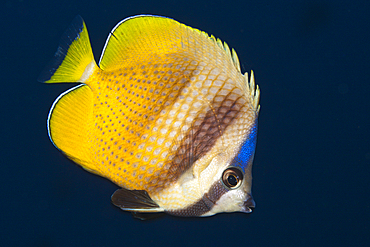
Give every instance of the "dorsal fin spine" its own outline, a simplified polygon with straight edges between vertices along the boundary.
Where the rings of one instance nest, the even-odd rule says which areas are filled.
[[[256,113],[258,114],[260,109],[259,101],[260,97],[260,90],[258,85],[255,85],[255,81],[254,74],[253,70],[251,71],[250,80],[247,72],[243,75],[247,88],[247,89],[249,92],[249,96],[251,100],[252,105]]]

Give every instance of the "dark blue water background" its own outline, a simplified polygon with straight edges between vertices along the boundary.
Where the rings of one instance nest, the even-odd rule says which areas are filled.
[[[0,202],[0,246],[260,246],[365,246],[370,244],[370,192],[369,188],[370,170],[370,62],[369,1],[328,0],[318,1],[141,1],[53,1],[5,0],[0,4],[1,111]],[[61,35],[76,15],[80,14],[87,23],[95,55],[98,59],[109,31],[121,20],[129,16],[142,13],[168,16],[221,38],[237,50],[243,71],[254,70],[257,82],[261,89],[261,110],[257,146],[253,171],[253,193],[257,205],[253,214],[226,214],[204,219],[181,219],[167,216],[154,221],[144,222],[135,219],[111,205],[110,196],[118,188],[108,181],[86,172],[62,156],[49,141],[46,128],[46,119],[51,104],[58,95],[73,85],[69,84],[46,85],[36,81],[38,75],[55,52]]]

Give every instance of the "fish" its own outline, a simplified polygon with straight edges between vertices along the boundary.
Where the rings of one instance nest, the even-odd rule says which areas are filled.
[[[51,61],[40,74],[38,81],[48,83],[79,83],[62,94],[53,103],[47,119],[47,128],[49,137],[54,146],[68,158],[89,172],[108,179],[119,187],[111,197],[111,202],[121,209],[139,215],[149,213],[164,213],[176,216],[189,217],[211,216],[219,213],[238,212],[251,213],[255,206],[251,191],[252,183],[252,166],[256,147],[260,89],[255,83],[254,72],[241,74],[240,63],[236,52],[218,38],[167,17],[151,15],[138,15],[121,20],[109,34],[97,65],[95,61],[86,25],[81,16],[77,16],[62,37],[58,48]]]

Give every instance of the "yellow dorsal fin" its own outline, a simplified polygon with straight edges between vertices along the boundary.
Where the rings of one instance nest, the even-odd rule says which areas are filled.
[[[47,83],[70,82],[84,82],[92,74],[93,70],[97,68],[94,58],[86,26],[83,20],[79,15],[73,21],[62,37],[58,48],[52,59],[39,76],[38,81]]]
[[[180,27],[187,27],[182,25],[174,20],[169,18],[157,16],[143,15],[138,16],[130,17],[123,20],[115,26],[109,35],[99,62],[99,67],[104,70],[106,68],[115,67],[121,65],[124,60],[131,59],[134,55],[136,60],[142,60],[139,58],[150,56],[153,52],[160,51],[165,54],[167,50],[174,47],[168,43],[173,42],[170,38],[171,34]]]
[[[80,85],[67,91],[58,97],[51,108],[48,119],[48,128],[49,136],[54,145],[71,159],[91,172],[98,173],[91,167],[91,155],[90,155],[88,139],[90,135],[93,114],[93,102],[92,100],[93,96],[89,87],[85,85]]]
[[[205,49],[212,49],[212,44],[218,45],[224,53],[224,55],[230,59],[238,71],[240,71],[239,61],[235,51],[231,52],[226,43],[197,29],[189,27],[174,20],[166,17],[146,15],[137,15],[123,20],[115,26],[109,35],[99,62],[100,69],[113,68],[121,65],[126,61],[132,59],[136,61],[144,60],[152,56],[174,53],[181,50],[193,53],[197,53],[201,56]],[[210,41],[209,46],[203,45]]]

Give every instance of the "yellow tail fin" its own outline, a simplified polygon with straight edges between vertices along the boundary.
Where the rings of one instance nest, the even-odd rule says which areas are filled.
[[[94,69],[97,68],[94,58],[88,34],[86,26],[81,16],[77,16],[73,21],[62,37],[57,51],[54,55],[54,57],[39,76],[38,81],[47,83],[70,82],[85,82],[88,77],[92,74]]]

